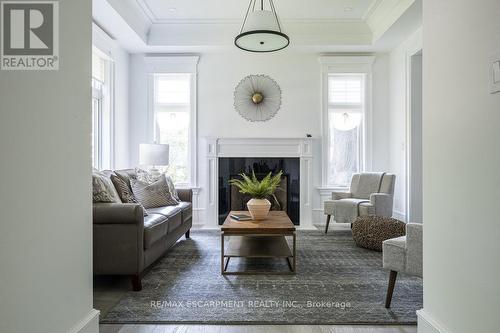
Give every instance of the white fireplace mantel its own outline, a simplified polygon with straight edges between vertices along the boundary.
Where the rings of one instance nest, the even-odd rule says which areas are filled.
[[[277,157],[275,158],[294,157],[300,159],[300,229],[314,229],[312,222],[312,183],[313,179],[312,175],[313,145],[314,140],[311,138],[215,138],[211,137],[206,139],[206,152],[208,171],[208,177],[207,192],[208,192],[206,216],[207,226],[218,227],[218,157],[252,157],[256,158],[263,157]]]

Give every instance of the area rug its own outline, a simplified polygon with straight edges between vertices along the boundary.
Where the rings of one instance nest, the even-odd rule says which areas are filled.
[[[100,322],[105,323],[173,323],[216,324],[416,324],[416,310],[422,308],[422,279],[399,274],[396,284],[391,309],[385,309],[384,304],[389,273],[382,268],[382,253],[356,247],[350,231],[334,231],[326,235],[319,231],[299,231],[297,239],[297,273],[293,275],[268,275],[224,276],[220,275],[220,239],[217,231],[192,231],[192,239],[179,241],[164,257],[159,260],[143,279],[143,290],[139,292],[128,291]],[[286,259],[231,259],[230,269],[250,268],[255,269],[287,269]]]

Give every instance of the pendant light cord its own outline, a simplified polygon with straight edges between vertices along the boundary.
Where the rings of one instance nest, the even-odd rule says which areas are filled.
[[[245,18],[240,30],[240,34],[242,33],[246,23],[249,13],[250,9],[252,5],[252,1],[254,4],[254,8],[255,6],[255,4],[256,0],[250,0],[248,8],[246,13]]]
[[[270,5],[271,9],[274,14],[278,27],[279,31],[282,32],[281,26],[278,18],[276,10],[274,5],[273,0],[269,0]]]

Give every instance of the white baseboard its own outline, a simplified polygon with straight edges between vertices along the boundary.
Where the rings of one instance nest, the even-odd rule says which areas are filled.
[[[404,222],[406,222],[406,215],[404,213],[396,211],[393,211],[393,217]]]
[[[418,333],[451,333],[451,331],[447,329],[440,323],[431,317],[428,312],[427,312],[423,309],[417,311],[418,321]]]
[[[74,326],[69,331],[69,333],[99,333],[99,317],[100,311],[93,309],[87,314],[87,315]]]

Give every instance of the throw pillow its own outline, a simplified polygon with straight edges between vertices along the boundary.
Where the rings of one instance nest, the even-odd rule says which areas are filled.
[[[175,200],[180,201],[177,190],[176,189],[173,181],[170,176],[166,176],[166,180],[168,185],[169,191],[172,196]]]
[[[133,193],[138,201],[147,209],[157,207],[177,205],[178,201],[173,198],[169,192],[167,183],[165,175],[161,175],[159,180],[150,184],[137,179],[131,179],[131,184]]]
[[[139,203],[127,184],[123,179],[115,175],[111,175],[111,180],[114,185],[117,192],[120,198],[123,203],[134,203],[138,204],[142,207],[144,212],[144,216],[148,216],[148,214],[145,208]]]
[[[149,171],[138,168],[136,168],[136,178],[139,180],[150,184],[158,180],[162,175],[163,174],[153,174]],[[175,186],[171,177],[164,174],[165,176],[168,187],[168,189],[171,195],[176,201],[180,201],[177,190],[176,190]]]
[[[150,184],[155,182],[159,180],[162,175],[161,173],[155,174],[152,173],[146,170],[140,169],[141,168],[136,168],[135,171],[136,175],[136,179],[140,181],[145,182]]]
[[[121,203],[120,198],[109,177],[103,173],[94,171],[92,175],[93,197],[93,202],[114,203]]]

